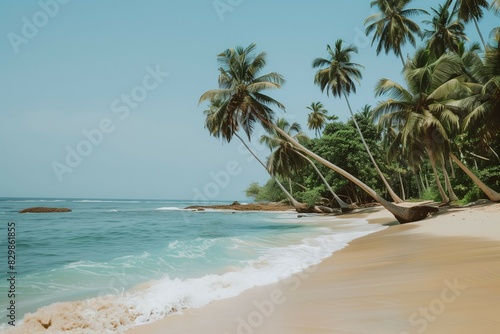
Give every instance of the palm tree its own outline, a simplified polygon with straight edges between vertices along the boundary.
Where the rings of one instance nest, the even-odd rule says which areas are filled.
[[[483,62],[477,60],[472,64],[471,77],[477,84],[472,95],[460,101],[460,106],[463,110],[470,111],[464,119],[463,123],[465,130],[478,136],[483,142],[487,143],[494,139],[500,131],[500,40],[500,36],[496,35],[496,45],[491,45],[487,47]]]
[[[500,201],[500,195],[484,184],[453,155],[450,150],[450,142],[454,132],[459,128],[459,115],[455,114],[456,109],[448,104],[446,97],[451,101],[465,92],[470,93],[470,84],[463,85],[462,81],[467,75],[460,73],[463,68],[463,63],[459,61],[458,55],[445,55],[433,62],[429,58],[429,51],[420,50],[405,71],[405,78],[410,89],[407,90],[398,84],[383,78],[376,87],[377,95],[388,94],[393,98],[379,104],[375,110],[375,116],[379,119],[383,126],[398,124],[399,132],[397,138],[402,147],[407,149],[402,153],[409,155],[408,160],[415,163],[422,161],[422,151],[419,147],[424,147],[428,154],[443,202],[447,202],[447,197],[439,181],[436,170],[436,164],[440,162],[449,191],[451,187],[444,164],[448,156],[485,192],[492,201]],[[455,198],[454,194],[450,192],[451,199]]]
[[[350,45],[343,47],[343,41],[340,39],[336,41],[334,51],[328,44],[327,49],[329,55],[328,59],[322,58],[316,58],[312,63],[313,68],[319,68],[314,79],[315,84],[319,85],[322,91],[326,90],[328,96],[331,92],[334,97],[344,97],[356,128],[372,162],[389,193],[393,200],[397,203],[403,202],[395,193],[390,186],[375,161],[360,129],[349,102],[348,96],[351,92],[356,93],[356,88],[355,81],[358,82],[362,77],[361,71],[362,65],[351,62],[351,53],[357,53],[357,48]]]
[[[414,22],[409,18],[421,14],[428,14],[425,10],[419,9],[409,9],[405,7],[410,3],[410,0],[376,0],[371,2],[370,7],[378,7],[379,13],[374,14],[365,19],[364,24],[367,25],[365,32],[367,36],[373,32],[372,46],[377,39],[378,43],[376,51],[378,56],[383,49],[387,55],[392,50],[401,60],[404,67],[405,63],[402,53],[402,47],[408,42],[415,47],[416,43],[415,35],[421,36],[421,30],[417,23]]]
[[[379,195],[371,188],[363,182],[351,174],[327,160],[309,150],[299,143],[294,141],[288,134],[277,127],[273,127],[276,131],[295,146],[298,150],[332,170],[338,173],[359,187],[373,198],[386,209],[393,214],[398,221],[402,224],[422,220],[428,217],[430,213],[439,211],[437,207],[426,205],[418,205],[411,207],[402,207],[394,204],[387,201]]]
[[[500,202],[500,193],[497,192],[492,189],[485,184],[468,168],[453,154],[450,154],[451,159],[470,177],[473,181],[487,196],[491,201],[496,202]]]
[[[351,211],[354,208],[341,200],[328,183],[323,175],[311,160],[297,150],[292,144],[273,129],[270,129],[268,135],[262,135],[260,139],[261,143],[266,145],[272,152],[268,160],[268,170],[272,173],[283,177],[290,178],[296,173],[302,170],[307,164],[311,165],[329,190],[343,212]],[[275,126],[285,132],[297,142],[303,144],[309,142],[309,138],[302,132],[300,124],[295,122],[291,124],[286,120],[282,118],[277,118]]]
[[[247,48],[239,47],[232,49],[228,49],[218,55],[218,61],[221,65],[219,69],[219,89],[209,90],[200,97],[199,103],[206,101],[220,100],[222,104],[214,115],[221,137],[229,142],[232,138],[233,134],[241,128],[250,140],[256,121],[266,128],[273,122],[274,113],[271,107],[275,106],[284,110],[284,105],[261,92],[265,90],[280,88],[285,81],[280,74],[273,72],[259,76],[259,72],[266,66],[266,53],[255,54],[256,45],[252,43]]]
[[[427,39],[427,46],[436,57],[440,57],[444,53],[449,50],[454,52],[458,52],[460,43],[467,40],[464,30],[464,25],[456,18],[458,10],[452,8],[450,14],[450,9],[452,0],[447,0],[444,5],[439,5],[438,10],[431,8],[435,15],[430,21],[428,20],[422,21],[425,23],[431,25],[432,30],[425,30],[423,37]]]
[[[304,169],[308,165],[307,161],[298,155],[291,144],[278,135],[276,133],[273,129],[268,129],[269,135],[263,134],[260,138],[260,143],[265,145],[272,151],[268,158],[267,169],[274,175],[278,175],[291,181],[295,173]],[[285,131],[297,141],[304,144],[310,140],[308,136],[301,131],[301,126],[295,122],[291,124],[284,118],[278,118],[275,123],[276,126]]]
[[[223,107],[223,101],[215,99],[210,102],[209,108],[204,111],[204,113],[206,116],[205,123],[205,127],[211,135],[217,138],[223,137],[224,132],[219,123],[217,117],[217,115],[221,107]],[[252,155],[266,170],[269,174],[271,178],[275,181],[278,186],[283,192],[293,206],[299,211],[305,211],[305,205],[299,202],[292,196],[275,176],[262,161],[253,151],[247,144],[243,139],[237,132],[233,132],[233,135],[237,137],[242,143],[245,147]]]
[[[321,102],[313,102],[309,107],[305,107],[311,111],[308,116],[308,128],[315,131],[316,136],[319,137],[323,128],[325,127],[326,123],[328,111],[326,110]]]
[[[466,23],[473,21],[475,25],[477,31],[484,47],[486,50],[486,44],[483,37],[478,25],[478,20],[483,17],[483,9],[488,9],[489,5],[486,0],[456,0],[455,6],[458,10],[458,15],[459,19]]]
[[[490,9],[492,9],[496,14],[500,14],[500,0],[492,0],[491,4],[490,5]]]
[[[408,89],[388,79],[381,79],[376,87],[376,95],[389,95],[390,99],[379,103],[374,112],[374,117],[378,119],[381,127],[396,126],[399,131],[394,143],[395,147],[400,146],[410,162],[418,166],[422,162],[424,149],[428,156],[434,173],[436,183],[443,203],[447,203],[450,199],[446,194],[439,179],[437,165],[443,166],[443,162],[449,151],[449,141],[448,132],[444,123],[448,123],[449,127],[458,128],[458,116],[444,105],[447,95],[456,90],[460,86],[455,77],[459,76],[461,72],[460,64],[454,62],[456,57],[442,57],[436,61],[432,56],[429,50],[419,50],[405,69],[404,76]],[[455,199],[451,186],[447,181],[446,169],[443,169],[451,199]]]
[[[437,211],[437,208],[430,206],[400,207],[385,200],[372,189],[355,177],[337,166],[310,151],[272,123],[273,110],[268,106],[273,105],[283,108],[282,104],[260,92],[265,89],[279,88],[283,80],[282,76],[276,73],[272,73],[257,77],[258,72],[263,69],[265,62],[265,54],[261,53],[256,56],[254,53],[256,45],[252,44],[246,48],[227,49],[218,57],[221,64],[219,79],[219,89],[207,91],[200,98],[200,102],[221,99],[222,105],[214,115],[214,127],[219,130],[220,136],[229,141],[241,126],[248,136],[257,120],[266,128],[272,128],[296,147],[301,152],[340,174],[357,185],[393,214],[399,222],[404,223],[425,219],[429,213]]]

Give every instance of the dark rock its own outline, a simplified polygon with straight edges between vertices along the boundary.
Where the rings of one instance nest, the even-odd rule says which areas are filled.
[[[237,205],[241,205],[238,201],[235,201],[230,205],[234,205],[232,206]]]
[[[19,213],[43,213],[62,212],[70,212],[73,210],[66,208],[60,208],[40,207],[30,207],[32,208],[27,208],[19,211]]]

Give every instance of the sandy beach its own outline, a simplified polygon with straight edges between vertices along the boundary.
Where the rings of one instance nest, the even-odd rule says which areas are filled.
[[[263,333],[394,333],[399,334],[422,333],[497,333],[500,326],[500,204],[486,204],[462,208],[449,208],[421,222],[402,225],[393,225],[384,230],[356,240],[318,265],[279,283],[249,290],[236,297],[214,302],[203,308],[186,310],[183,315],[174,315],[154,323],[133,328],[127,334],[210,333],[244,334]],[[383,208],[369,208],[356,215],[377,224],[395,222],[394,217]]]

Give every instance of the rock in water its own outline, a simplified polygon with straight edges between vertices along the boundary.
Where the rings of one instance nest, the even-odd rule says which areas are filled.
[[[40,207],[30,207],[32,208],[27,208],[19,211],[19,213],[42,213],[61,212],[71,212],[72,210],[68,208],[60,208]]]

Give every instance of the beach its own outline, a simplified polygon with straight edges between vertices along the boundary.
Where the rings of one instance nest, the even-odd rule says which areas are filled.
[[[236,297],[215,301],[202,308],[184,310],[183,314],[170,316],[154,323],[132,328],[126,334],[187,333],[369,333],[497,333],[500,326],[500,204],[485,204],[466,207],[446,209],[423,221],[404,225],[392,224],[389,228],[352,241],[346,248],[336,252],[318,265],[277,283],[248,290]],[[364,210],[357,216],[377,224],[395,222],[394,217],[384,209],[378,207]]]

